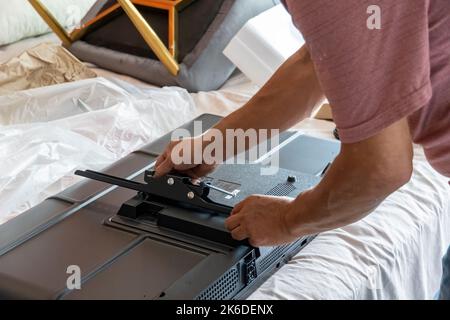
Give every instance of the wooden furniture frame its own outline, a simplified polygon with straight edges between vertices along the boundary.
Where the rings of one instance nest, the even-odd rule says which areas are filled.
[[[64,46],[68,47],[83,36],[91,26],[120,8],[122,8],[139,32],[149,46],[158,58],[172,75],[176,76],[179,71],[179,65],[177,61],[178,25],[178,12],[195,0],[117,0],[117,3],[103,11],[94,18],[69,33],[61,25],[43,4],[40,0],[29,0],[30,3],[52,30],[60,39]],[[168,11],[168,49],[164,44],[148,22],[142,16],[137,9],[135,5],[146,6]]]

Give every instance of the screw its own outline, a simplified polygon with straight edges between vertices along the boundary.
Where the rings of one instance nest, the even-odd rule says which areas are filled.
[[[194,191],[193,193],[192,191],[187,194],[188,199],[192,200],[192,198],[193,200],[195,196]]]
[[[287,181],[290,183],[295,183],[297,181],[297,177],[295,176],[288,176]]]

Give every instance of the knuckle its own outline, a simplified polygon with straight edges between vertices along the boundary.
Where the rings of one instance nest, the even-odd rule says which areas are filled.
[[[233,239],[237,240],[241,240],[242,238],[242,236],[238,233],[235,231],[234,230],[231,234]]]

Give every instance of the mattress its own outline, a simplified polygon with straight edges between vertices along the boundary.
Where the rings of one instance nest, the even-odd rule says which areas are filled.
[[[4,222],[52,194],[58,192],[77,181],[71,173],[74,169],[88,167],[98,170],[182,123],[206,112],[225,115],[240,107],[256,93],[257,87],[240,74],[235,75],[221,90],[191,94],[179,88],[154,88],[137,80],[92,67],[102,77],[93,85],[91,81],[48,87],[41,90],[23,92],[10,98],[10,104],[14,105],[14,101],[34,101],[43,107],[33,113],[23,107],[11,107],[7,113],[2,105],[3,116],[13,121],[7,124],[0,124],[0,144],[9,145],[9,156],[15,151],[14,146],[31,146],[40,152],[26,153],[28,149],[23,147],[24,156],[15,158],[8,169],[0,167],[0,181],[11,181],[11,170],[15,170],[23,180],[6,188],[0,186],[0,198],[7,199],[16,212],[2,212]],[[447,179],[435,172],[426,161],[420,147],[415,147],[414,174],[411,182],[392,195],[374,212],[363,220],[343,228],[321,234],[305,249],[264,283],[249,299],[431,299],[438,288],[441,275],[441,259],[450,242],[450,189]],[[332,137],[333,123],[308,118],[295,128],[320,137]],[[53,37],[45,36],[0,48],[0,63],[26,48]],[[55,129],[59,130],[58,135],[44,134]],[[90,90],[73,89],[84,85]],[[99,97],[101,102],[90,103]],[[32,172],[40,172],[36,177]]]

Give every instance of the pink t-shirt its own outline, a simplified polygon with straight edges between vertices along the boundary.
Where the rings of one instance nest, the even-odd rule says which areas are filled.
[[[304,36],[325,94],[332,106],[333,114],[343,143],[352,143],[371,137],[400,119],[408,117],[413,141],[423,145],[428,159],[435,169],[446,176],[450,176],[450,0],[285,0],[296,25]],[[368,10],[370,5],[378,5],[381,20],[376,20],[376,11]],[[379,21],[381,29],[372,29],[368,27],[368,19],[372,27]]]

